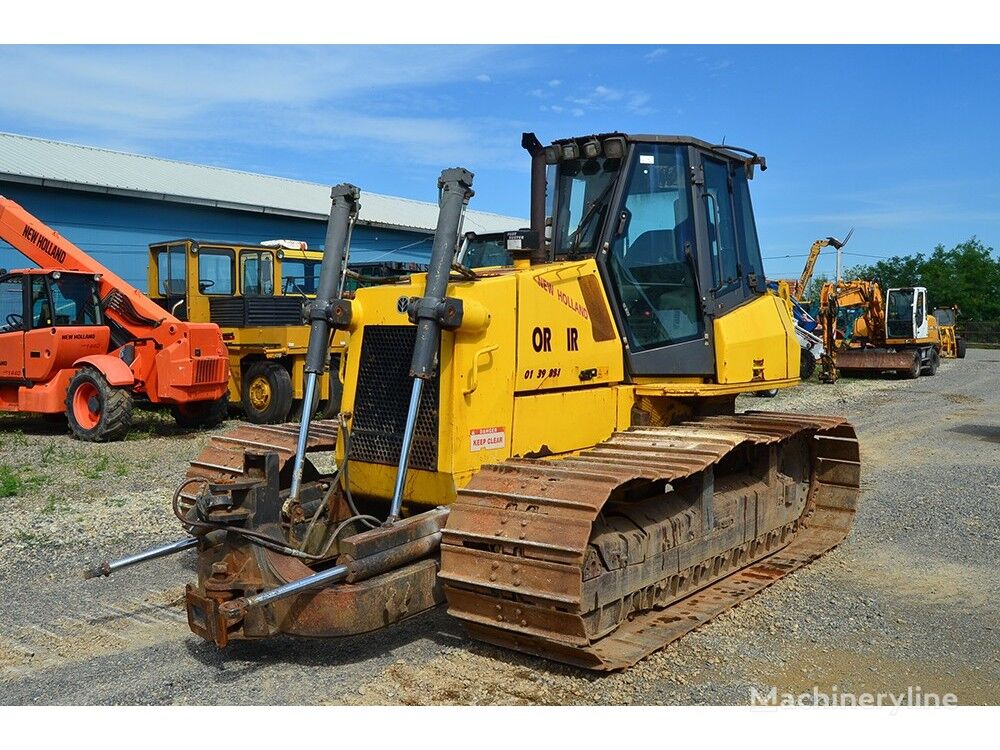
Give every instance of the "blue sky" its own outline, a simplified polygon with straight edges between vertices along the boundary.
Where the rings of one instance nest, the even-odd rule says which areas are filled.
[[[991,155],[1000,126],[1000,47],[832,47],[666,46],[398,47],[3,47],[5,94],[0,101],[0,130],[329,183],[349,181],[371,191],[433,201],[435,180],[442,167],[462,165],[477,173],[475,208],[520,216],[527,215],[527,160],[518,143],[521,131],[534,129],[542,140],[608,130],[688,135],[745,146],[767,155],[769,170],[753,182],[757,218],[769,276],[797,276],[812,239],[856,228],[844,264],[957,243],[973,235],[1000,248],[1000,187]],[[832,272],[833,258],[824,258],[817,270]]]

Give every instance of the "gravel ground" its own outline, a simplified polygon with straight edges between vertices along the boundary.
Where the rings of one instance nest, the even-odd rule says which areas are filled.
[[[996,504],[1000,483],[1000,351],[971,350],[966,361],[945,361],[936,377],[916,380],[843,380],[831,387],[810,383],[771,399],[741,398],[738,408],[842,414],[854,421],[862,441],[864,468],[862,505],[849,539],[835,551],[623,673],[599,676],[470,641],[441,608],[380,633],[333,641],[277,639],[216,649],[188,633],[181,601],[184,583],[193,578],[193,553],[154,562],[108,579],[82,582],[78,571],[87,563],[179,537],[168,500],[187,463],[204,445],[208,433],[182,435],[158,415],[144,414],[132,439],[109,447],[74,443],[59,430],[17,417],[0,418],[0,584],[6,593],[0,615],[0,702],[9,704],[332,703],[365,704],[746,704],[753,689],[778,691],[905,692],[908,687],[956,695],[961,703],[996,704],[1000,698],[1000,578],[1000,524]]]

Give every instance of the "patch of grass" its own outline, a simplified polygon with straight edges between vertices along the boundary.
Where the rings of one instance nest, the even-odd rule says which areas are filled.
[[[154,431],[152,427],[147,426],[141,429],[139,427],[133,426],[125,436],[125,440],[130,441],[146,440],[154,437]]]
[[[49,495],[41,511],[45,515],[53,515],[57,513],[62,513],[70,510],[69,504],[64,497],[56,495]]]
[[[88,479],[99,479],[108,468],[110,464],[110,459],[106,454],[102,454],[95,459],[90,465],[81,469],[81,474]]]
[[[40,538],[34,533],[23,530],[17,530],[15,534],[17,541],[28,544],[36,541]]]
[[[114,465],[113,469],[113,473],[118,477],[126,477],[129,473],[129,465],[124,461],[119,461]]]
[[[49,443],[41,449],[40,453],[43,462],[50,463],[54,460],[59,452],[58,446],[54,443]]]
[[[22,429],[19,428],[6,433],[3,437],[2,441],[0,441],[0,445],[11,448],[22,447],[27,445],[28,441]]]
[[[5,464],[0,465],[0,498],[16,497],[22,489],[22,480],[13,470],[9,465]]]

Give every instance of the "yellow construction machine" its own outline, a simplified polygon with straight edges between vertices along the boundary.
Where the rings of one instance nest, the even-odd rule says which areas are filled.
[[[183,320],[218,324],[229,355],[229,402],[240,406],[245,419],[256,424],[276,424],[301,415],[304,391],[304,367],[309,328],[303,318],[303,304],[315,295],[323,252],[309,249],[303,241],[278,240],[255,245],[199,241],[190,238],[156,243],[149,246],[148,289],[153,300]],[[331,346],[329,374],[320,376],[316,401],[322,416],[331,417],[340,410],[339,360],[347,345],[346,332],[339,332]]]
[[[957,305],[945,308],[935,308],[933,314],[935,321],[936,319],[941,342],[940,356],[944,358],[965,358],[967,345],[965,339],[957,334],[957,322],[960,311]]]
[[[96,576],[183,549],[198,548],[198,578],[185,591],[190,628],[215,644],[277,635],[344,636],[383,628],[443,602],[474,638],[581,667],[603,670],[625,668],[823,554],[847,537],[859,496],[859,449],[853,426],[840,417],[760,412],[734,413],[738,394],[798,383],[800,350],[786,303],[767,292],[747,182],[765,159],[751,152],[685,137],[610,133],[541,143],[530,133],[521,141],[531,156],[531,228],[504,235],[513,265],[473,270],[455,262],[464,209],[473,194],[471,172],[448,168],[439,179],[440,212],[428,271],[394,284],[358,290],[352,301],[336,296],[348,232],[360,195],[352,186],[335,187],[320,286],[309,312],[312,330],[305,371],[307,394],[326,361],[331,330],[349,330],[342,411],[336,420],[301,423],[294,454],[261,443],[195,463],[175,496],[175,511],[190,537],[90,570]],[[338,472],[320,475],[308,456],[334,448]]]
[[[940,363],[942,340],[935,317],[927,313],[927,293],[925,287],[904,287],[888,289],[884,296],[878,282],[861,279],[838,283],[828,282],[822,287],[820,298],[819,320],[823,333],[824,353],[821,358],[820,381],[828,383],[835,382],[841,374],[860,375],[890,371],[907,378],[916,378],[922,375],[935,376]]]

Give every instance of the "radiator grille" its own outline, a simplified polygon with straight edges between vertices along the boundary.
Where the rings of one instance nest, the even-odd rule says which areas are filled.
[[[204,358],[195,360],[194,384],[199,385],[223,382],[225,378],[224,368],[225,366],[225,360],[221,358]]]
[[[364,327],[352,431],[351,458],[364,462],[394,466],[398,464],[413,380],[409,373],[417,326],[368,326]],[[438,453],[439,383],[437,374],[434,379],[425,383],[409,463],[410,468],[436,471]]]
[[[295,326],[304,324],[303,313],[303,301],[302,297],[260,296],[245,296],[241,297],[214,297],[210,299],[210,321],[224,327],[279,326]]]

